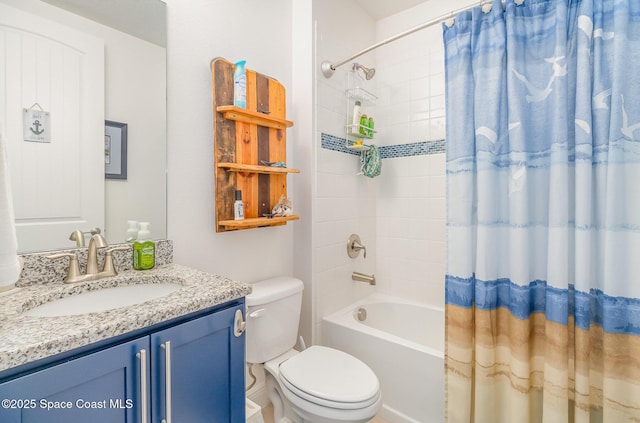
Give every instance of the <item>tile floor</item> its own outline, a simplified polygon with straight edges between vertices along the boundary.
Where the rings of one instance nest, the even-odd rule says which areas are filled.
[[[273,414],[273,410],[272,405],[270,405],[262,409],[263,419],[264,417],[264,423],[274,423]],[[387,423],[386,421],[378,417],[374,417],[373,419],[368,422],[369,423]]]

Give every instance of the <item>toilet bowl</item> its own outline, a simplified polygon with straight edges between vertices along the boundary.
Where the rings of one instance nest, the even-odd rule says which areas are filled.
[[[281,277],[253,283],[253,293],[246,297],[247,311],[246,339],[247,345],[247,362],[265,364],[267,392],[274,408],[275,422],[311,423],[366,422],[375,416],[382,404],[378,379],[371,369],[358,359],[342,351],[322,346],[312,346],[300,352],[293,350],[296,339],[301,304],[303,284],[299,279]]]

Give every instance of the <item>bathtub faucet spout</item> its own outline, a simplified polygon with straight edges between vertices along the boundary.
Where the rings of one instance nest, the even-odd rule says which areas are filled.
[[[368,275],[358,272],[353,272],[352,275],[352,280],[357,281],[365,282],[371,285],[376,285],[376,280],[374,275]]]

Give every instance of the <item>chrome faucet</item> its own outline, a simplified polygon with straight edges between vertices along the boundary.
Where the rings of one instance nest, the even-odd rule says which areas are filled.
[[[65,257],[69,257],[69,267],[64,283],[73,283],[87,281],[96,280],[117,275],[112,256],[112,251],[120,251],[129,250],[130,246],[124,246],[111,248],[106,251],[103,270],[99,272],[97,254],[98,249],[104,248],[108,246],[107,242],[101,234],[94,234],[91,238],[89,243],[87,255],[87,266],[86,273],[82,274],[79,268],[77,255],[74,253],[61,253],[48,256],[46,257],[53,260]]]

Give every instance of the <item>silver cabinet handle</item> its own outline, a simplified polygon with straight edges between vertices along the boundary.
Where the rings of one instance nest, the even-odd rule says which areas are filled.
[[[140,380],[141,378],[140,387],[141,416],[140,421],[142,423],[147,423],[148,406],[147,391],[147,358],[146,359],[147,353],[145,349],[141,349],[136,355],[140,361]]]
[[[234,324],[234,336],[239,337],[242,335],[246,328],[246,322],[244,321],[242,311],[238,309],[235,313]]]
[[[170,341],[166,341],[165,343],[161,345],[165,352],[165,396],[166,406],[165,412],[166,414],[165,419],[162,419],[162,423],[172,423],[171,413],[172,415],[171,404],[172,403],[171,396],[171,350]]]

